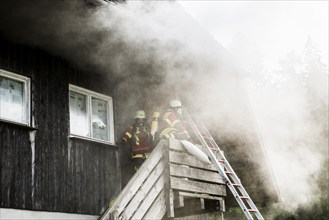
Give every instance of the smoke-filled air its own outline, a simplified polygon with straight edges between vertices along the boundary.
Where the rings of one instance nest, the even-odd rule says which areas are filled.
[[[117,125],[125,125],[136,109],[143,108],[150,114],[155,110],[162,110],[172,98],[179,97],[185,106],[202,118],[218,142],[223,145],[228,160],[237,155],[243,161],[251,161],[258,170],[260,182],[265,183],[264,189],[268,196],[277,195],[278,199],[268,199],[273,205],[270,211],[266,211],[269,219],[283,219],[287,216],[293,216],[297,219],[309,219],[300,217],[296,211],[310,213],[309,207],[314,211],[328,213],[328,67],[323,64],[311,39],[307,42],[303,51],[283,58],[279,69],[274,72],[249,72],[239,68],[231,53],[205,31],[176,1],[128,1],[123,3],[88,6],[87,1],[32,1],[8,1],[1,2],[0,30],[3,35],[19,43],[43,49],[72,63],[83,71],[107,75],[117,99],[116,106],[120,110],[117,114]],[[246,173],[242,179],[247,186],[252,175]],[[249,182],[255,184],[254,180]]]

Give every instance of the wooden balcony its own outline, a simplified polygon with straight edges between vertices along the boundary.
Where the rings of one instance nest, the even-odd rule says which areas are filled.
[[[175,218],[185,216],[191,216],[214,211],[221,212],[225,211],[224,197],[226,196],[226,188],[220,176],[212,165],[200,161],[195,157],[187,153],[178,140],[173,139],[168,141],[161,140],[150,156],[132,178],[118,196],[115,202],[103,215],[100,219],[154,219]]]

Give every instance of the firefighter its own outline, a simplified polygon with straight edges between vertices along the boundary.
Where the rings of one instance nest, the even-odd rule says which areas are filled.
[[[131,158],[131,163],[132,161],[134,171],[137,171],[138,169],[141,165],[148,157],[152,149],[151,141],[151,137],[150,133],[149,128],[146,123],[146,115],[144,110],[137,110],[135,116],[135,123],[128,128],[125,132],[121,140],[122,145],[123,144],[129,144],[130,148]]]
[[[182,140],[186,140],[190,139],[190,136],[186,128],[186,125],[182,118],[182,105],[180,100],[171,100],[169,104],[169,108],[163,115],[162,122],[161,120],[160,127],[160,132],[159,137],[162,139],[168,139],[172,138]]]

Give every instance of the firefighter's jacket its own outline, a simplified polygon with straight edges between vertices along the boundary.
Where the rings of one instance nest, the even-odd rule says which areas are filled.
[[[164,114],[161,122],[160,123],[159,130],[160,132],[159,137],[162,139],[167,139],[171,138],[183,140],[185,139],[186,140],[190,138],[190,136],[187,130],[185,122],[182,119],[180,115],[173,110],[172,109],[168,109]]]
[[[129,143],[130,145],[130,149],[133,157],[134,156],[140,154],[146,154],[150,153],[152,149],[151,142],[151,138],[150,133],[148,127],[144,126],[137,126],[133,125],[128,128],[124,134],[122,139],[124,143]]]

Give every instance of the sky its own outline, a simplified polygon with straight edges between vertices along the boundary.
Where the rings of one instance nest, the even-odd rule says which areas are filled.
[[[232,49],[236,43],[237,36],[244,36],[257,47],[264,60],[264,64],[271,69],[276,68],[277,61],[285,57],[290,50],[300,51],[309,37],[317,44],[322,53],[324,62],[328,65],[328,1],[247,1],[228,1],[214,0],[212,1],[184,0],[179,2],[186,10],[191,15],[219,42],[228,50]]]

